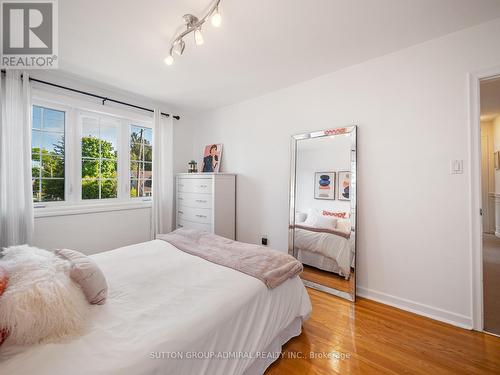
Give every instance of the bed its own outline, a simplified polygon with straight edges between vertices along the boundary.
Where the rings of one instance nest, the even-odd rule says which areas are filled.
[[[350,279],[351,267],[354,267],[354,256],[355,252],[354,245],[354,237],[351,232],[349,234],[315,228],[310,228],[303,225],[296,225],[294,229],[295,236],[294,239],[294,247],[297,252],[297,259],[304,264],[312,266],[322,270],[336,273],[342,276],[346,279]]]
[[[108,302],[104,305],[91,307],[89,328],[85,336],[63,343],[38,345],[27,348],[11,346],[7,342],[0,348],[0,373],[11,374],[63,375],[72,374],[118,374],[122,375],[161,374],[243,374],[247,375],[260,374],[277,358],[283,344],[291,338],[300,334],[303,320],[307,319],[311,311],[310,299],[299,277],[292,278],[275,288],[270,290],[258,279],[183,252],[165,241],[156,240],[97,254],[92,256],[106,275],[109,287]]]

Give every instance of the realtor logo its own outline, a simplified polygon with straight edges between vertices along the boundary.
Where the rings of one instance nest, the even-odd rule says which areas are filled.
[[[57,0],[38,0],[27,2],[1,0],[0,15],[1,25],[1,35],[0,64],[2,68],[21,69],[52,69],[57,68],[58,57],[57,6]]]

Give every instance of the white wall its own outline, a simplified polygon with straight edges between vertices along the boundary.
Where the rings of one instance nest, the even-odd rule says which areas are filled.
[[[34,245],[41,248],[48,249],[66,248],[80,251],[88,255],[128,245],[151,240],[151,208],[136,209],[111,211],[44,217],[35,217],[35,226]]]
[[[201,162],[201,158],[195,158],[193,154],[192,142],[194,135],[194,128],[196,124],[195,119],[188,113],[184,113],[182,119],[179,121],[174,122],[174,173],[183,173],[188,171],[188,162],[194,159],[198,164],[198,170],[201,170],[202,166]]]
[[[270,246],[283,251],[287,249],[289,146],[290,135],[306,131],[355,124],[359,125],[358,150],[359,176],[358,294],[376,299],[462,326],[471,327],[471,255],[469,245],[469,186],[468,73],[500,64],[500,49],[494,47],[500,45],[500,19],[406,49],[248,101],[200,114],[193,121],[195,137],[191,155],[198,157],[205,143],[224,143],[223,171],[238,173],[237,188],[237,234],[239,240],[257,243],[263,233],[269,234]],[[451,159],[464,159],[465,171],[462,175],[450,175]]]
[[[481,121],[481,178],[482,198],[483,220],[483,232],[488,233],[495,233],[495,199],[494,195],[496,190],[495,183],[495,175],[497,172],[494,167],[494,160],[495,142],[500,145],[500,138],[495,141],[495,129],[493,121]],[[497,132],[497,137],[500,137],[500,132]]]
[[[339,212],[350,212],[350,202],[346,201],[338,200],[338,171],[350,171],[351,140],[349,136],[340,135],[336,136],[311,139],[299,140],[297,145],[296,176],[296,188],[295,205],[296,211],[307,213],[308,209],[325,210]],[[336,181],[333,183],[335,187],[335,200],[314,199],[314,195],[316,183],[315,172],[336,172]]]
[[[500,151],[500,116],[497,116],[492,122],[491,120],[490,126],[492,127],[493,131],[493,142],[494,152],[499,151]],[[494,192],[498,194],[500,193],[500,170],[495,170],[494,173],[495,178],[494,179],[495,188]]]
[[[495,125],[494,121],[480,121],[481,129],[481,136],[487,138],[487,144],[484,146],[487,146],[488,162],[481,165],[488,177],[486,186],[483,186],[487,193],[493,193],[496,191],[495,182],[495,174],[496,172],[494,166],[494,152],[500,149],[500,121],[497,129],[495,132]]]

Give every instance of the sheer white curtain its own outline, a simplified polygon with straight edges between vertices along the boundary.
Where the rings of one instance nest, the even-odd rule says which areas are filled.
[[[1,104],[0,129],[0,247],[29,243],[32,241],[34,217],[33,210],[31,172],[31,114],[30,85],[28,73],[23,74],[19,71],[7,70],[5,79],[0,79],[0,100]]]
[[[153,239],[158,233],[167,233],[172,230],[173,220],[173,199],[174,195],[173,166],[173,121],[171,117],[162,116],[159,110],[155,110],[154,115],[153,142],[153,197],[152,220],[152,235]]]

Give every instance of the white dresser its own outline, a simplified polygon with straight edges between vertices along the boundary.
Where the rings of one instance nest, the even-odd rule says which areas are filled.
[[[205,230],[230,239],[235,239],[235,191],[236,175],[225,173],[182,173],[177,175],[176,180],[176,228],[189,228]]]

